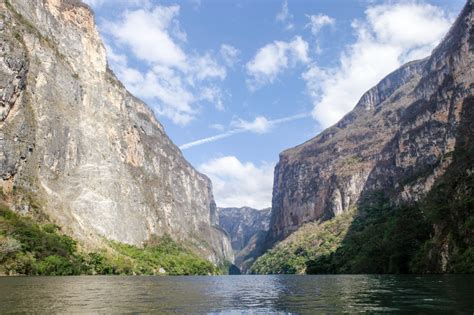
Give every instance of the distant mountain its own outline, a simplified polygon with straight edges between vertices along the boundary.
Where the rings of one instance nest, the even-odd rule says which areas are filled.
[[[246,207],[240,208],[218,208],[219,226],[223,228],[230,236],[232,246],[235,256],[235,264],[242,272],[246,272],[255,258],[261,254],[260,249],[269,228],[269,223],[271,208],[260,210]]]
[[[307,224],[322,224],[356,208],[354,223],[351,227],[330,229],[315,227],[320,233],[330,233],[333,241],[338,239],[350,247],[333,254],[342,257],[353,249],[352,258],[319,271],[354,272],[406,272],[412,271],[431,272],[451,272],[467,261],[473,262],[473,180],[474,172],[472,155],[474,83],[474,54],[473,1],[469,0],[448,34],[428,58],[408,63],[387,76],[377,85],[364,94],[354,109],[336,124],[309,141],[281,153],[275,172],[271,221],[264,248],[270,248]],[[317,247],[326,244],[325,239],[318,239],[311,245],[304,238],[311,235],[310,229],[306,228],[307,233],[298,233],[293,239],[299,238],[301,255],[307,261],[319,255]],[[278,255],[278,244],[272,253],[260,262],[260,268]],[[371,269],[369,260],[375,261],[376,256],[387,269]],[[383,246],[398,244],[400,248],[391,251],[396,254],[387,253]],[[413,237],[397,243],[411,233]],[[335,251],[338,245],[331,243],[331,250]],[[335,263],[334,259],[327,258],[326,263]],[[340,238],[340,233],[347,233],[347,237]],[[273,267],[266,265],[266,273]],[[312,264],[313,272],[319,268]],[[304,252],[310,248],[312,253]]]

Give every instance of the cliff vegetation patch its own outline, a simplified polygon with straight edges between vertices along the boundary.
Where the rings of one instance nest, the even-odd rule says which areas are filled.
[[[183,247],[168,237],[157,239],[142,248],[115,242],[110,242],[108,248],[97,252],[85,252],[80,249],[76,241],[70,237],[61,233],[60,227],[51,223],[41,224],[29,217],[20,215],[12,211],[5,205],[0,203],[0,274],[13,275],[78,275],[83,274],[122,275],[151,275],[156,274],[179,275],[205,275],[220,274],[221,270],[208,261],[201,258]]]

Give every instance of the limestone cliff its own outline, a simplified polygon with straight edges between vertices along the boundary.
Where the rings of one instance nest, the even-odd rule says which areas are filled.
[[[234,264],[239,268],[241,272],[245,273],[253,262],[262,252],[262,245],[269,227],[271,208],[259,210],[248,207],[242,207],[240,208],[218,208],[219,226],[223,228],[229,235],[235,256]]]
[[[36,205],[54,222],[65,228],[67,232],[89,246],[96,246],[104,238],[132,244],[141,245],[153,236],[170,235],[176,240],[187,244],[215,263],[233,259],[230,243],[225,233],[216,227],[217,218],[210,180],[195,170],[183,157],[180,151],[170,140],[150,109],[127,91],[108,68],[105,50],[97,31],[91,9],[79,0],[11,0],[1,4],[0,39],[0,184],[4,193],[17,196],[17,211],[31,211],[31,207],[24,202],[28,198],[36,200]]]
[[[341,214],[357,204],[362,194],[371,191],[384,191],[394,204],[412,203],[425,196],[437,179],[441,177],[452,161],[452,154],[458,138],[463,106],[474,91],[474,41],[473,14],[474,2],[469,0],[462,12],[444,39],[428,58],[408,63],[387,76],[377,85],[364,94],[354,109],[335,125],[305,143],[281,153],[275,172],[270,229],[266,242],[267,248],[286,237],[307,222],[318,220],[325,221]]]
[[[239,251],[245,247],[253,235],[260,231],[267,231],[269,228],[269,220],[271,208],[260,210],[248,207],[243,207],[239,208],[218,208],[219,225],[230,235],[232,248],[235,251]]]

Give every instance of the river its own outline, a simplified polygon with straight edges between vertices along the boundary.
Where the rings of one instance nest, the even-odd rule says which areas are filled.
[[[22,313],[27,312],[50,313],[90,313],[105,312],[109,313],[138,312],[200,314],[216,314],[265,313],[292,314],[376,312],[405,312],[428,313],[438,312],[445,313],[474,314],[474,275],[415,276],[369,275],[317,275],[313,276],[279,275],[277,276],[221,276],[199,277],[109,276],[47,277],[0,277],[0,313]]]

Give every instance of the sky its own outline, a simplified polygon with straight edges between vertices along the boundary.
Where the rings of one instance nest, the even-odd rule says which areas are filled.
[[[151,107],[174,143],[179,146],[187,160],[200,171],[211,178],[217,205],[221,207],[249,206],[260,209],[271,206],[273,171],[281,151],[305,142],[336,122],[352,109],[363,94],[389,73],[408,61],[426,57],[443,37],[464,5],[464,0],[391,1],[387,0],[207,0],[83,0],[94,9],[98,28],[107,50],[109,66],[129,90]]]

